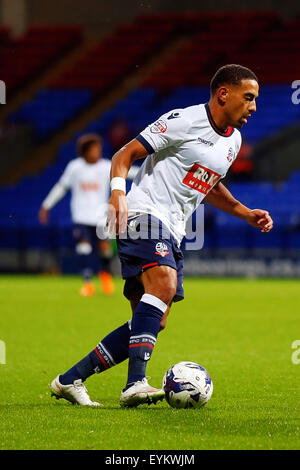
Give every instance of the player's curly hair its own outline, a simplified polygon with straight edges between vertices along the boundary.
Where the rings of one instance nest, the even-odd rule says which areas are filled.
[[[254,72],[248,68],[237,64],[228,64],[218,69],[214,76],[212,78],[210,83],[210,87],[211,95],[213,95],[220,86],[225,84],[230,85],[239,85],[243,79],[250,79],[254,80],[258,82],[258,79]]]
[[[85,134],[78,138],[76,145],[77,153],[78,156],[84,156],[90,147],[92,145],[96,143],[100,145],[101,146],[102,145],[102,141],[101,137],[97,134]]]

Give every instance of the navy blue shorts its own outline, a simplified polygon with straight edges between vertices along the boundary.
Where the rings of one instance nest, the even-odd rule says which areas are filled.
[[[177,270],[177,291],[173,301],[175,302],[184,299],[183,282],[183,254],[176,241],[172,235],[159,219],[147,214],[143,214],[136,217],[130,218],[127,225],[127,232],[124,237],[122,235],[117,238],[117,244],[119,257],[121,262],[122,276],[126,281],[124,288],[124,296],[130,300],[135,293],[143,293],[143,287],[141,282],[136,278],[145,270],[158,265],[167,265]]]
[[[92,226],[80,224],[74,224],[72,232],[76,245],[84,240],[88,241],[93,248],[94,248],[98,247],[99,239],[97,236],[96,230],[96,226]]]

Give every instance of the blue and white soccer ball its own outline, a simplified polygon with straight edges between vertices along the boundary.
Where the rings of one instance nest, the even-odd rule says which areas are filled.
[[[165,393],[166,400],[171,407],[176,408],[199,408],[206,404],[211,398],[213,391],[213,383],[211,378],[205,368],[195,362],[184,361],[176,364],[168,369],[163,378],[163,382],[162,386]]]

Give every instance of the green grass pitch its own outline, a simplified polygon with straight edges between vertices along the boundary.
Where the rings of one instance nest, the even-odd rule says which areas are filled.
[[[0,364],[0,449],[86,449],[131,450],[260,449],[300,449],[299,411],[300,365],[292,362],[292,343],[299,338],[299,313],[300,297],[299,280],[185,279],[185,301],[173,305],[166,330],[161,333],[147,370],[153,386],[160,386],[164,372],[174,363],[184,360],[196,361],[208,369],[214,383],[214,393],[207,406],[197,410],[174,410],[165,401],[149,407],[145,405],[135,409],[122,409],[119,405],[119,394],[125,383],[128,361],[102,374],[91,377],[86,383],[91,398],[102,403],[104,408],[82,408],[50,397],[48,383],[59,373],[63,372],[89,352],[108,332],[130,318],[129,303],[122,297],[122,281],[117,279],[117,293],[109,299],[98,293],[94,298],[81,298],[78,294],[81,280],[76,277],[55,278],[23,276],[17,277],[2,276],[0,280],[0,339],[6,344],[6,364]]]

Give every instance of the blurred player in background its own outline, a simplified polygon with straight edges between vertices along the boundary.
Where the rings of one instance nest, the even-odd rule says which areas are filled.
[[[102,157],[102,140],[97,134],[85,134],[77,140],[77,158],[70,161],[60,179],[51,190],[42,204],[39,214],[39,219],[42,224],[48,224],[49,212],[56,203],[64,197],[68,190],[72,191],[71,206],[71,213],[73,224],[73,235],[75,242],[75,249],[78,256],[84,283],[79,293],[86,297],[94,295],[95,287],[92,281],[93,272],[92,265],[93,259],[92,255],[95,251],[99,256],[99,270],[98,274],[103,293],[110,296],[114,291],[114,285],[111,273],[111,261],[113,254],[111,243],[108,239],[98,239],[96,232],[96,226],[105,227],[106,219],[106,208],[110,192],[110,176],[111,161]]]
[[[112,159],[111,176],[111,195],[108,213],[108,223],[111,232],[117,221],[118,251],[122,266],[122,274],[125,281],[124,294],[131,303],[132,319],[110,333],[86,356],[65,373],[57,376],[51,383],[52,393],[58,398],[63,398],[77,404],[97,406],[96,402],[91,401],[83,382],[96,372],[100,373],[129,358],[127,382],[120,396],[121,406],[137,406],[143,403],[154,403],[163,398],[164,392],[149,385],[146,376],[146,366],[151,357],[159,331],[164,328],[172,303],[183,299],[183,254],[180,247],[185,231],[187,221],[200,203],[204,200],[219,209],[241,219],[265,233],[272,229],[274,223],[267,210],[251,209],[239,202],[221,182],[238,154],[241,144],[241,136],[239,130],[256,110],[256,101],[259,90],[257,78],[252,71],[239,65],[232,64],[223,67],[217,71],[211,82],[210,102],[171,111],[162,116],[116,153]],[[146,158],[147,157],[126,197],[126,179],[131,166],[136,160]],[[210,306],[200,302],[199,316],[207,314]],[[137,230],[142,236],[136,238]]]

